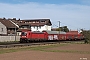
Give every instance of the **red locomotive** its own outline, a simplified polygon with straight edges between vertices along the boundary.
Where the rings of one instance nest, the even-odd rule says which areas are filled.
[[[84,36],[82,34],[69,32],[65,33],[67,32],[63,32],[59,31],[61,32],[57,31],[45,31],[41,32],[37,31],[38,32],[26,31],[22,31],[20,39],[20,42],[24,42],[37,41],[43,41],[56,40],[80,40],[84,39]]]

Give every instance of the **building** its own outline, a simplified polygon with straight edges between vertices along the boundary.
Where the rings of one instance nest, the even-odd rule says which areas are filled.
[[[15,31],[18,29],[16,25],[12,24],[13,23],[8,20],[9,19],[2,18],[0,18],[0,35],[15,35]]]
[[[21,19],[16,20],[16,18],[11,19],[9,18],[10,19],[0,18],[0,22],[4,25],[6,26],[7,33],[8,35],[13,34],[15,34],[17,31],[17,35],[20,35],[21,33],[21,31],[25,30],[38,31],[42,32],[44,30],[51,31],[51,28],[52,24],[50,20],[51,19],[33,19],[25,20],[27,19],[23,20],[19,20]],[[2,28],[1,26],[0,28]]]
[[[32,20],[24,20],[25,22],[24,23],[32,25],[31,26],[31,31],[40,31],[47,30],[51,31],[51,24],[52,26],[50,19],[34,19]],[[22,21],[23,21],[23,20],[22,19]]]
[[[7,33],[7,29],[5,25],[0,22],[0,35],[6,35]]]

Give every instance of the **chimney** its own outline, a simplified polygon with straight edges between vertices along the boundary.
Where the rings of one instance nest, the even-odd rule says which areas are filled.
[[[4,20],[7,18],[3,17],[3,21]]]
[[[1,17],[0,19],[2,19]]]
[[[20,20],[20,19],[21,18],[17,19]]]
[[[8,20],[13,20],[10,18],[8,18]]]
[[[16,18],[13,18],[13,20],[16,20]]]

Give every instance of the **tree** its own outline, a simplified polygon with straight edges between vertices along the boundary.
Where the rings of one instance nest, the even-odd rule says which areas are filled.
[[[62,26],[64,27],[60,27],[55,30],[57,31],[61,31],[68,32],[70,30],[66,27],[68,26]]]
[[[82,28],[82,34],[84,35],[85,39],[85,43],[90,43],[90,30],[83,30]]]
[[[64,32],[69,32],[69,28],[68,30],[67,26],[63,26],[65,27],[62,27]]]

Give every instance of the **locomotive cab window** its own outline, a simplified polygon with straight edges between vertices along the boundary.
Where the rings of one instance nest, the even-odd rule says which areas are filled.
[[[27,35],[27,32],[22,32],[21,35],[23,36]]]

